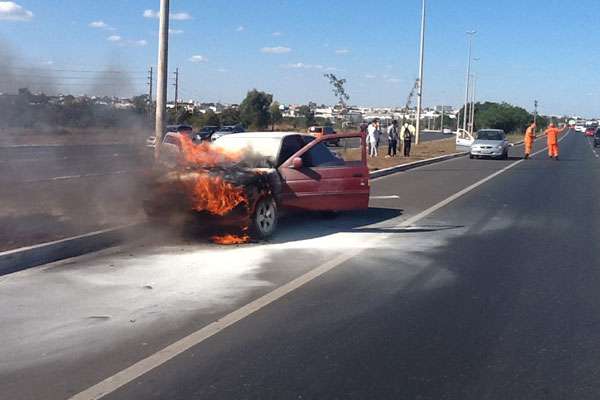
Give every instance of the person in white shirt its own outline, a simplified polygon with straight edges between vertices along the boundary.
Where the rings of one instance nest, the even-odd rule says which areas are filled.
[[[369,148],[369,156],[372,157],[377,157],[378,155],[377,144],[377,130],[376,123],[377,122],[373,121],[368,125],[367,130],[367,144]]]
[[[416,130],[414,126],[407,122],[405,122],[402,127],[400,134],[400,136],[403,142],[404,157],[409,157],[411,149],[412,142],[412,138]]]
[[[397,149],[399,134],[397,126],[397,122],[398,121],[394,120],[391,125],[389,125],[387,129],[388,139],[388,152],[386,158],[395,157],[397,153]]]

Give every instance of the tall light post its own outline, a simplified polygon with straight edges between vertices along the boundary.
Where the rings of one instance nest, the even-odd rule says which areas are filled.
[[[470,103],[469,118],[469,122],[468,127],[470,128],[469,131],[472,135],[474,131],[475,104],[476,81],[476,76],[474,72],[472,75],[471,73],[471,86],[472,84]],[[475,63],[476,62],[480,60],[480,58],[474,58],[472,59]]]
[[[469,103],[470,80],[471,70],[471,64],[472,60],[471,56],[472,52],[472,44],[473,38],[477,33],[477,31],[469,31],[465,33],[469,36],[468,44],[469,42],[468,49],[468,58],[466,79],[466,83],[465,100],[463,114],[463,130],[467,130],[467,119],[468,115],[467,111]]]
[[[474,73],[472,76],[472,85],[471,98],[470,117],[470,121],[469,125],[470,129],[470,133],[473,134],[474,130],[475,107],[476,85],[476,76]]]
[[[420,140],[421,118],[422,102],[423,86],[424,64],[424,49],[425,33],[426,11],[426,1],[422,0],[422,7],[420,39],[419,71],[417,108],[416,123],[415,144],[418,145]]]
[[[167,78],[168,68],[168,42],[169,20],[169,0],[160,0],[160,7],[159,34],[157,70],[156,103],[155,128],[155,157],[159,155],[159,150],[162,140],[166,123],[166,108],[167,88],[168,76]]]

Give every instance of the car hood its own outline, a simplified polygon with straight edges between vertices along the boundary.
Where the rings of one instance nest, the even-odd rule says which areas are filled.
[[[500,140],[475,140],[472,145],[474,146],[478,146],[482,145],[487,146],[497,146],[502,144],[504,142]]]

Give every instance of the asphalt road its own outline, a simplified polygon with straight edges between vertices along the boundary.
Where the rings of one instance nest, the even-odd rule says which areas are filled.
[[[0,146],[0,167],[3,171],[0,175],[0,184],[6,184],[28,182],[36,182],[89,175],[108,174],[138,168],[144,158],[139,149],[132,145],[124,144],[96,144],[98,145],[6,146]]]
[[[598,237],[600,160],[585,137],[570,132],[561,144],[561,161],[549,160],[544,153],[520,162],[521,148],[514,148],[508,161],[456,159],[373,181],[373,201],[368,212],[348,214],[331,221],[311,216],[293,217],[283,221],[279,234],[270,243],[224,248],[204,243],[200,237],[187,235],[177,238],[165,231],[139,244],[0,277],[0,394],[9,399],[65,399],[109,378],[102,390],[106,399],[368,399],[596,399],[600,390],[600,290],[600,275],[594,255],[600,250]],[[226,323],[233,315],[240,320],[208,337],[202,336],[215,320]],[[141,360],[155,368],[141,374],[128,367]],[[257,308],[239,308],[263,296],[272,300]]]

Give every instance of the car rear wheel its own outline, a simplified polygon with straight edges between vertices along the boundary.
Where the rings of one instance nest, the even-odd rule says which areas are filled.
[[[278,221],[278,209],[275,200],[271,197],[266,197],[259,200],[256,206],[255,212],[252,219],[251,228],[251,232],[254,237],[258,239],[265,239],[270,237],[275,232]]]
[[[473,153],[472,155],[471,153],[469,156],[470,159],[473,159],[474,157]]]

